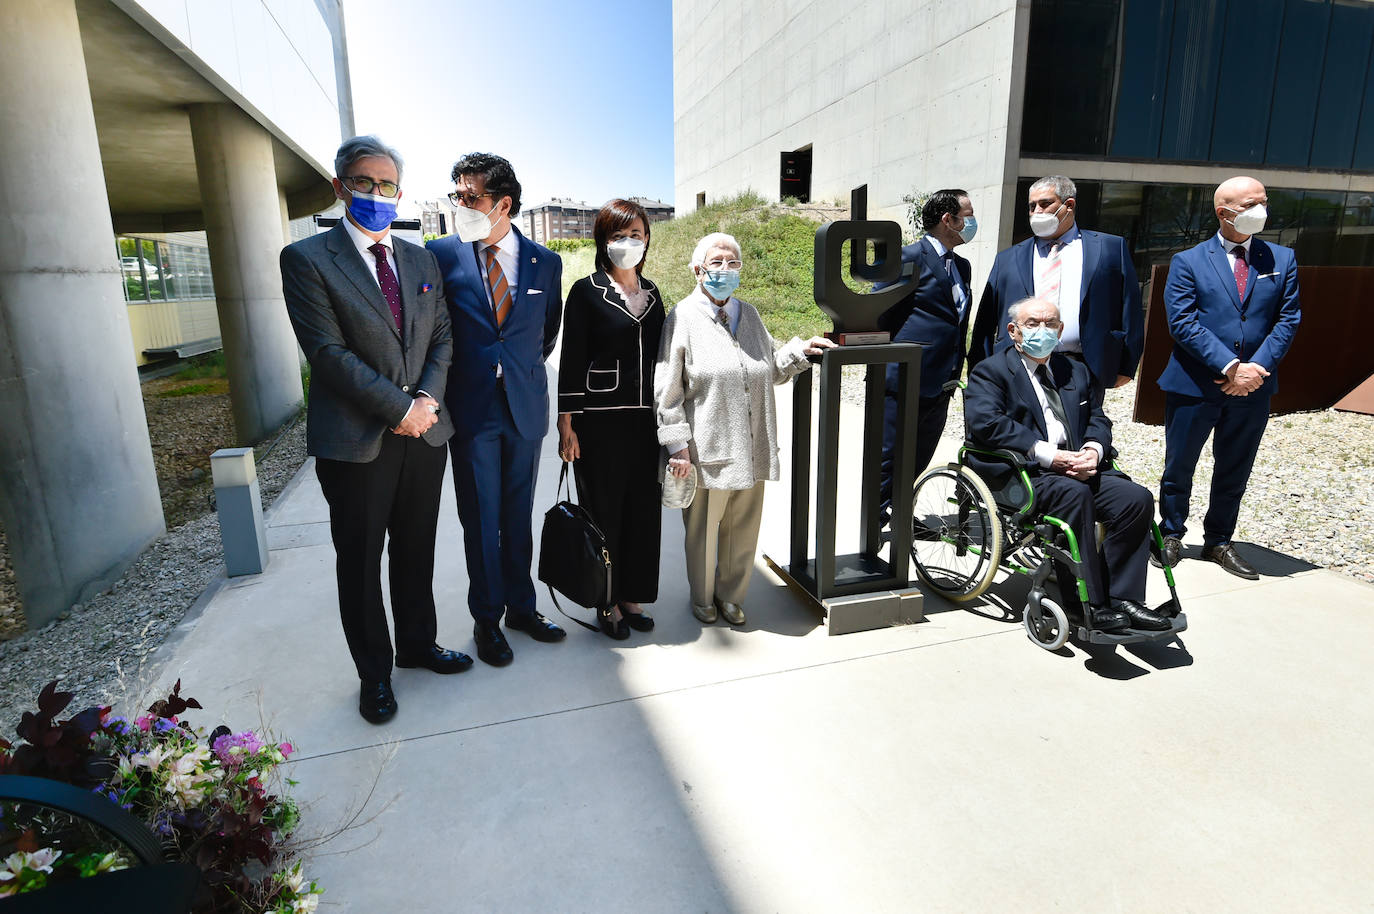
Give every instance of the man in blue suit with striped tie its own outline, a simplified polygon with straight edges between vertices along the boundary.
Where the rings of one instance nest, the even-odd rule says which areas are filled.
[[[455,429],[450,443],[458,513],[463,529],[469,584],[468,606],[475,621],[474,638],[480,660],[501,667],[514,658],[499,622],[545,643],[564,639],[565,632],[537,611],[531,570],[533,497],[542,441],[548,430],[549,402],[545,360],[554,347],[562,314],[561,259],[550,250],[523,237],[511,222],[520,209],[521,187],[509,162],[500,156],[474,152],[457,161],[453,169],[456,234],[429,243],[442,272],[453,330],[454,354],[447,389],[447,410]]]
[[[1204,522],[1202,559],[1213,561],[1234,575],[1253,580],[1259,576],[1231,545],[1240,504],[1268,420],[1270,399],[1277,388],[1276,367],[1287,352],[1300,321],[1297,267],[1293,251],[1255,237],[1265,225],[1267,197],[1263,184],[1250,177],[1234,177],[1220,184],[1214,195],[1214,210],[1219,222],[1219,234],[1173,257],[1163,299],[1175,348],[1158,384],[1166,393],[1166,453],[1159,498],[1165,563],[1177,563],[1188,513],[1194,471],[1208,437],[1213,433],[1214,464],[1210,500]]]

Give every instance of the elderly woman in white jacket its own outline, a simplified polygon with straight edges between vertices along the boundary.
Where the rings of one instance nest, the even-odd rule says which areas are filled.
[[[690,264],[698,283],[693,292],[677,304],[664,323],[655,375],[655,394],[659,442],[667,448],[671,473],[684,478],[695,464],[699,485],[692,504],[684,512],[686,561],[693,613],[702,623],[711,624],[722,614],[731,625],[743,625],[746,619],[741,603],[751,578],[762,512],[764,481],[779,478],[774,387],[811,367],[807,358],[835,345],[821,336],[805,341],[795,338],[779,347],[765,328],[756,308],[732,296],[740,281],[742,255],[739,244],[730,234],[712,233],[699,240]]]

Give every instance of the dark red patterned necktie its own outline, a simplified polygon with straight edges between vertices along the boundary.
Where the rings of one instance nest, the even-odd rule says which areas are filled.
[[[1243,300],[1245,295],[1248,278],[1248,265],[1246,259],[1246,251],[1244,247],[1238,245],[1232,250],[1235,257],[1234,274],[1239,296]]]
[[[379,242],[372,245],[367,249],[374,255],[376,262],[376,270],[380,288],[389,306],[398,331],[402,330],[402,308],[398,280],[387,260],[385,245]]]

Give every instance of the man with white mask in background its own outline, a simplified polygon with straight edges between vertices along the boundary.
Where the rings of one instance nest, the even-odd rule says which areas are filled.
[[[978,306],[969,347],[970,370],[993,352],[1013,346],[1005,331],[1009,304],[1032,296],[1057,303],[1064,326],[1057,351],[1086,365],[1096,385],[1103,389],[1122,386],[1133,379],[1144,345],[1144,322],[1138,283],[1130,251],[1123,237],[1081,229],[1077,224],[1077,188],[1069,178],[1053,174],[1036,181],[1027,192],[1032,236],[997,255]]]
[[[1204,520],[1202,559],[1215,562],[1231,574],[1254,581],[1259,576],[1231,545],[1240,505],[1267,422],[1270,399],[1278,387],[1274,372],[1290,345],[1301,318],[1295,252],[1255,236],[1265,228],[1267,197],[1264,185],[1251,177],[1234,177],[1220,184],[1214,195],[1214,212],[1219,222],[1218,234],[1173,257],[1163,298],[1174,350],[1158,384],[1166,394],[1166,454],[1159,495],[1164,563],[1172,565],[1179,561],[1194,472],[1206,441],[1213,431],[1214,464],[1210,499]]]

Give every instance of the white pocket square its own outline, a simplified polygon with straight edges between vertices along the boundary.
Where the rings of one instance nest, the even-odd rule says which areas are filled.
[[[533,295],[544,294],[543,290],[534,289],[530,289],[526,291],[528,295]]]
[[[1277,271],[1261,274],[1256,278],[1266,278],[1275,277],[1281,274]]]
[[[1087,403],[1089,402],[1085,399],[1084,401],[1080,401],[1079,405],[1082,406],[1089,404]]]

